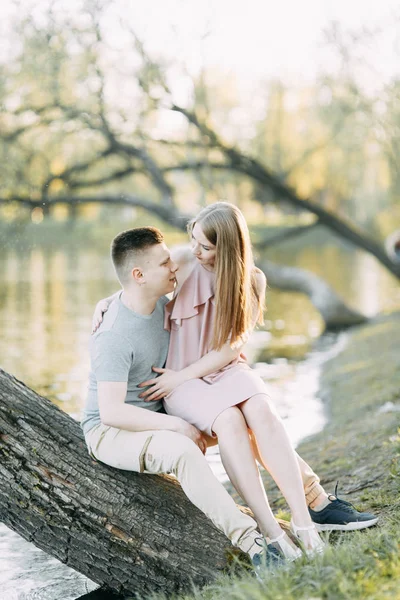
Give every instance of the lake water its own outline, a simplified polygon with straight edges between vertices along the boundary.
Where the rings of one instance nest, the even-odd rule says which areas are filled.
[[[116,290],[114,274],[107,253],[84,248],[77,250],[72,243],[57,250],[45,250],[37,247],[28,251],[6,250],[0,255],[0,329],[0,366],[51,400],[75,418],[79,418],[85,396],[89,368],[88,343],[93,308],[97,300]],[[318,380],[321,364],[344,343],[345,336],[326,341],[324,346],[310,352],[322,329],[321,319],[307,299],[299,294],[282,293],[272,290],[268,296],[268,309],[265,331],[254,334],[248,352],[250,361],[265,379],[272,397],[285,421],[294,444],[323,427],[326,417],[318,395]],[[400,286],[373,258],[362,253],[324,242],[321,236],[314,239],[313,245],[286,244],[284,248],[268,254],[269,258],[278,262],[300,266],[326,278],[336,290],[355,308],[371,316],[379,311],[400,308]],[[97,586],[26,542],[0,524],[0,600],[72,600]],[[217,451],[213,448],[208,457],[212,468],[222,481],[225,477]],[[271,359],[266,363],[257,363],[257,350],[267,345]]]

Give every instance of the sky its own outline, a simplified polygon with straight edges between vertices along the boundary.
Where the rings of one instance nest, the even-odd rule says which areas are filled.
[[[252,139],[255,121],[263,116],[270,79],[279,78],[292,93],[286,93],[285,101],[297,104],[296,91],[313,84],[316,77],[338,71],[340,62],[337,46],[328,43],[327,36],[334,22],[345,39],[362,34],[359,41],[351,44],[352,77],[365,92],[375,98],[381,95],[384,84],[396,75],[400,80],[400,0],[255,0],[111,0],[101,22],[108,44],[103,56],[109,76],[106,92],[108,99],[116,106],[129,111],[135,103],[134,66],[137,55],[131,51],[132,39],[126,29],[131,28],[143,42],[147,53],[156,61],[161,58],[174,66],[168,69],[168,80],[173,102],[185,106],[192,97],[194,81],[203,68],[206,72],[207,89],[212,90],[216,81],[219,95],[223,89],[234,102],[235,108],[223,130],[223,117],[219,115],[221,131],[229,140],[238,134],[243,139]],[[32,14],[39,24],[50,3],[60,12],[82,22],[82,10],[96,0],[0,0],[0,60],[15,52],[15,44],[8,34],[12,15]],[[186,120],[176,113],[165,111],[158,115],[156,135],[180,135]],[[123,71],[122,81],[118,71]]]
[[[334,59],[327,45],[325,31],[334,20],[345,30],[372,30],[383,29],[385,33],[372,42],[367,40],[362,44],[360,52],[374,68],[376,78],[387,77],[400,70],[400,5],[397,0],[277,0],[155,0],[113,0],[104,24],[114,44],[121,47],[125,40],[120,31],[119,21],[127,23],[135,30],[146,44],[146,48],[156,55],[181,60],[193,75],[203,66],[212,67],[237,74],[243,82],[264,78],[277,77],[294,80],[311,79],[321,71],[334,66]],[[3,39],[7,24],[7,17],[17,10],[13,0],[0,0],[0,34]],[[18,0],[25,7],[38,14],[48,4],[50,0]],[[59,0],[55,3],[61,10],[74,11],[89,0]],[[396,15],[399,21],[395,23]]]
[[[324,32],[334,20],[345,29],[359,30],[363,27],[369,30],[384,29],[385,35],[378,37],[377,43],[365,42],[361,51],[377,68],[380,75],[390,75],[400,68],[400,19],[396,27],[393,19],[396,15],[400,18],[400,6],[398,0],[284,0],[275,1],[265,0],[150,0],[140,1],[124,0],[124,19],[129,19],[136,31],[140,31],[149,48],[167,56],[172,55],[183,57],[189,68],[196,70],[203,64],[233,71],[245,79],[272,77],[295,78],[312,78],[332,60],[326,44]]]

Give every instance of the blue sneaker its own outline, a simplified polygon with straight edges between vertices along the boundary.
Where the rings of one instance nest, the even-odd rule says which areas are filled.
[[[336,530],[345,531],[358,530],[370,527],[374,525],[378,522],[378,517],[371,513],[365,512],[359,512],[351,503],[337,497],[337,486],[336,484],[335,495],[328,496],[330,503],[323,509],[319,511],[315,511],[309,508],[309,512],[314,523],[318,531],[325,531]]]
[[[255,539],[255,543],[260,547],[260,552],[254,554],[251,560],[256,572],[256,574],[260,573],[263,569],[273,569],[283,565],[287,563],[285,558],[273,544],[267,544],[264,538],[260,537]]]

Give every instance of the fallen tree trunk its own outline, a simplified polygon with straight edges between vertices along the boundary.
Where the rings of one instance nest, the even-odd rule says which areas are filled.
[[[320,313],[325,322],[325,326],[326,330],[337,330],[358,324],[364,323],[368,321],[368,317],[348,307],[345,303],[325,281],[309,271],[296,267],[278,265],[268,260],[261,260],[256,264],[266,275],[268,283],[271,287],[286,291],[300,292],[308,296],[313,305]]]
[[[364,323],[368,321],[367,316],[347,306],[345,302],[334,290],[327,282],[316,275],[304,269],[277,264],[265,259],[256,260],[256,265],[264,272],[269,287],[284,291],[299,292],[308,296],[311,302],[319,312],[325,323],[325,330],[330,331],[335,331],[355,325]],[[189,251],[190,245],[183,245],[179,248],[185,248]]]
[[[47,400],[10,375],[0,369],[0,520],[23,537],[59,560],[96,582],[120,593],[144,595],[157,591],[172,593],[190,589],[192,584],[202,586],[214,580],[228,565],[230,552],[236,552],[227,538],[186,498],[177,482],[170,477],[143,475],[113,469],[90,458],[78,423]]]

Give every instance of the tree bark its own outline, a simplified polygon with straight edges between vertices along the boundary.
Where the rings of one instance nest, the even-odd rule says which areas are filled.
[[[151,476],[113,469],[90,458],[79,424],[49,401],[0,369],[0,519],[9,527],[40,548],[99,584],[119,593],[145,595],[158,590],[168,594],[190,590],[192,584],[202,586],[212,581],[228,567],[231,552],[245,558],[200,510],[189,502],[177,482],[168,476]]]

